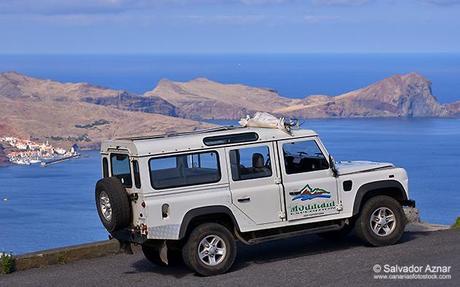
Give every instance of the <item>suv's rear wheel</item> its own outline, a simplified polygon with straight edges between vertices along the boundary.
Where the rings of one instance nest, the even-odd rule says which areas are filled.
[[[184,262],[189,268],[201,275],[206,276],[221,274],[226,272],[233,264],[236,257],[237,250],[236,243],[232,234],[227,228],[219,224],[211,223],[207,223],[197,226],[191,233],[182,251]]]
[[[382,195],[373,197],[366,201],[356,222],[355,229],[357,236],[362,240],[370,245],[377,246],[391,245],[399,241],[404,231],[406,221],[402,207],[400,203],[392,197]]]

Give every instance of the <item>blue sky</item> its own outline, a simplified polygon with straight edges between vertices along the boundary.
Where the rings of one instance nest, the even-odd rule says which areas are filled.
[[[236,53],[294,53],[327,52],[460,52],[460,0],[247,0],[54,0],[0,0],[0,53]]]

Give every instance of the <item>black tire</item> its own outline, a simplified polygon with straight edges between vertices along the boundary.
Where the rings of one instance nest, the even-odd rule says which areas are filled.
[[[106,229],[110,232],[113,232],[128,227],[131,222],[131,217],[132,215],[131,208],[127,192],[118,178],[114,177],[109,177],[101,179],[97,182],[95,191],[96,205],[100,219]],[[101,195],[107,195],[108,197],[112,213],[109,219],[104,216],[101,205]]]
[[[321,237],[321,238],[333,241],[340,240],[346,237],[352,230],[355,224],[351,223],[344,226],[344,227],[339,230],[330,231],[317,234]]]
[[[355,232],[358,237],[367,244],[374,246],[385,246],[394,244],[399,241],[403,234],[407,222],[401,205],[398,201],[391,197],[383,195],[379,195],[371,198],[366,201],[362,207],[359,215],[355,224]],[[387,227],[391,230],[386,234],[385,230],[380,229],[383,234],[379,235],[372,230],[371,223],[371,216],[381,208],[385,208],[389,210],[393,213],[395,221],[394,222],[394,227]]]
[[[165,263],[161,260],[160,255],[160,244],[150,244],[147,242],[142,245],[142,250],[146,259],[152,263],[153,264],[159,266],[174,266],[179,264],[182,260],[182,258],[180,250],[177,250],[169,248],[167,250],[167,254],[168,264]]]
[[[237,252],[237,248],[235,240],[231,232],[227,228],[222,225],[214,223],[206,223],[196,227],[191,233],[182,250],[182,254],[184,262],[190,269],[203,276],[208,276],[220,274],[227,272],[231,267],[235,260]],[[208,265],[200,259],[198,251],[199,250],[200,242],[209,236],[218,236],[225,245],[222,245],[226,251],[221,260],[215,266]]]

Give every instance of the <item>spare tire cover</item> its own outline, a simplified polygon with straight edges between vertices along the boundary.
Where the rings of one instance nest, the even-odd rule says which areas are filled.
[[[128,195],[120,180],[116,177],[109,177],[99,180],[96,185],[95,192],[96,205],[100,219],[103,224],[108,231],[113,232],[128,227],[131,222],[132,212]]]

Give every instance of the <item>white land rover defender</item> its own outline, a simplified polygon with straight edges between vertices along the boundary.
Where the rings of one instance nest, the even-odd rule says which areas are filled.
[[[187,266],[201,275],[213,275],[225,272],[233,265],[237,251],[236,240],[249,245],[266,241],[317,232],[324,237],[341,237],[353,229],[358,237],[370,246],[382,246],[396,243],[402,236],[407,221],[402,206],[415,206],[415,202],[408,198],[408,178],[405,170],[388,163],[362,162],[335,162],[313,130],[296,129],[289,134],[279,129],[236,127],[223,127],[209,130],[160,136],[124,138],[104,142],[101,147],[103,178],[96,183],[96,200],[98,212],[103,224],[110,234],[124,244],[135,243],[140,244],[147,259],[159,265],[169,265],[182,258]]]

